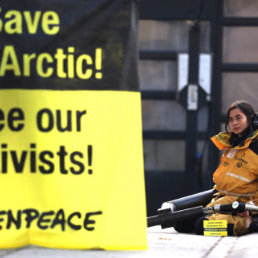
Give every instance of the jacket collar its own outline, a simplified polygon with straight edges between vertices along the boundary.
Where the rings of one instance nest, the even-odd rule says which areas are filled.
[[[229,132],[220,132],[220,133],[216,135],[211,138],[212,141],[216,146],[219,150],[226,150],[232,147],[230,143],[231,133]],[[250,144],[253,140],[258,139],[258,129],[254,131],[253,134],[246,138],[242,145],[240,147],[239,145],[234,147],[235,149],[239,149],[248,148]]]

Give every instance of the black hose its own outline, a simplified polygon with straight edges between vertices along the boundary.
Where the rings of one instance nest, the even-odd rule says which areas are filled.
[[[194,207],[186,209],[179,211],[171,212],[163,214],[161,214],[153,216],[147,218],[148,226],[149,227],[155,226],[158,225],[166,224],[167,226],[169,223],[172,228],[176,223],[189,219],[191,219],[194,217],[201,217],[203,214],[203,206],[196,206],[198,207]]]

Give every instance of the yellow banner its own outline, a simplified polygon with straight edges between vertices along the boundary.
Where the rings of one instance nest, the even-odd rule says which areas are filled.
[[[1,135],[0,156],[0,248],[13,248],[31,244],[47,247],[77,249],[89,249],[93,248],[111,250],[147,249],[146,230],[146,214],[143,163],[140,93],[115,91],[62,91],[40,90],[16,90],[1,90],[0,99],[0,131]]]
[[[203,223],[204,231],[204,235],[207,236],[227,236],[227,220],[204,220]]]

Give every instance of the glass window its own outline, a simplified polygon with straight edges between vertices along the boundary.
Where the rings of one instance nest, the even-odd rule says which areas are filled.
[[[223,73],[222,88],[222,112],[225,114],[229,106],[233,101],[242,99],[250,102],[256,111],[258,111],[258,100],[257,102],[258,96],[257,86],[258,78],[258,73]]]
[[[145,90],[176,90],[177,84],[177,80],[176,82],[177,76],[177,67],[176,62],[168,61],[151,61],[141,60],[139,64],[140,85],[140,89]]]
[[[144,20],[140,20],[139,25],[139,46],[141,50],[167,50],[181,52],[188,52],[188,36],[191,23],[187,21],[164,21]],[[200,48],[202,52],[206,52],[210,51],[209,45],[210,31],[210,27],[208,22],[201,22],[201,39]]]
[[[186,113],[184,109],[180,104],[175,101],[161,101],[143,100],[142,103],[143,125],[143,130],[185,130],[186,126]]]
[[[206,104],[205,106],[201,107],[201,108],[198,112],[198,132],[205,132],[209,129],[207,127],[208,125],[208,108]]]
[[[145,170],[153,170],[176,171],[184,171],[185,165],[185,142],[176,140],[172,141],[166,141],[148,140],[144,140],[144,162]]]
[[[258,1],[256,0],[224,0],[224,16],[233,17],[257,17],[258,9]]]
[[[258,53],[257,49],[258,41],[258,27],[242,27],[236,26],[238,27],[224,27],[223,32],[223,62],[228,63],[226,62],[235,63],[233,62],[240,63],[258,63]]]
[[[202,173],[203,176],[206,171],[207,173],[208,167],[208,147],[209,139],[207,140],[208,142],[206,142],[203,140],[198,141],[197,144],[197,151],[201,154],[203,155],[202,166],[202,171],[203,175]]]

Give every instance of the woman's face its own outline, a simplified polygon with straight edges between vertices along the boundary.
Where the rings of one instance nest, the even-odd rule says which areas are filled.
[[[246,116],[240,109],[236,108],[236,109],[231,110],[229,114],[229,126],[231,131],[236,134],[241,134],[248,126],[248,121]]]

